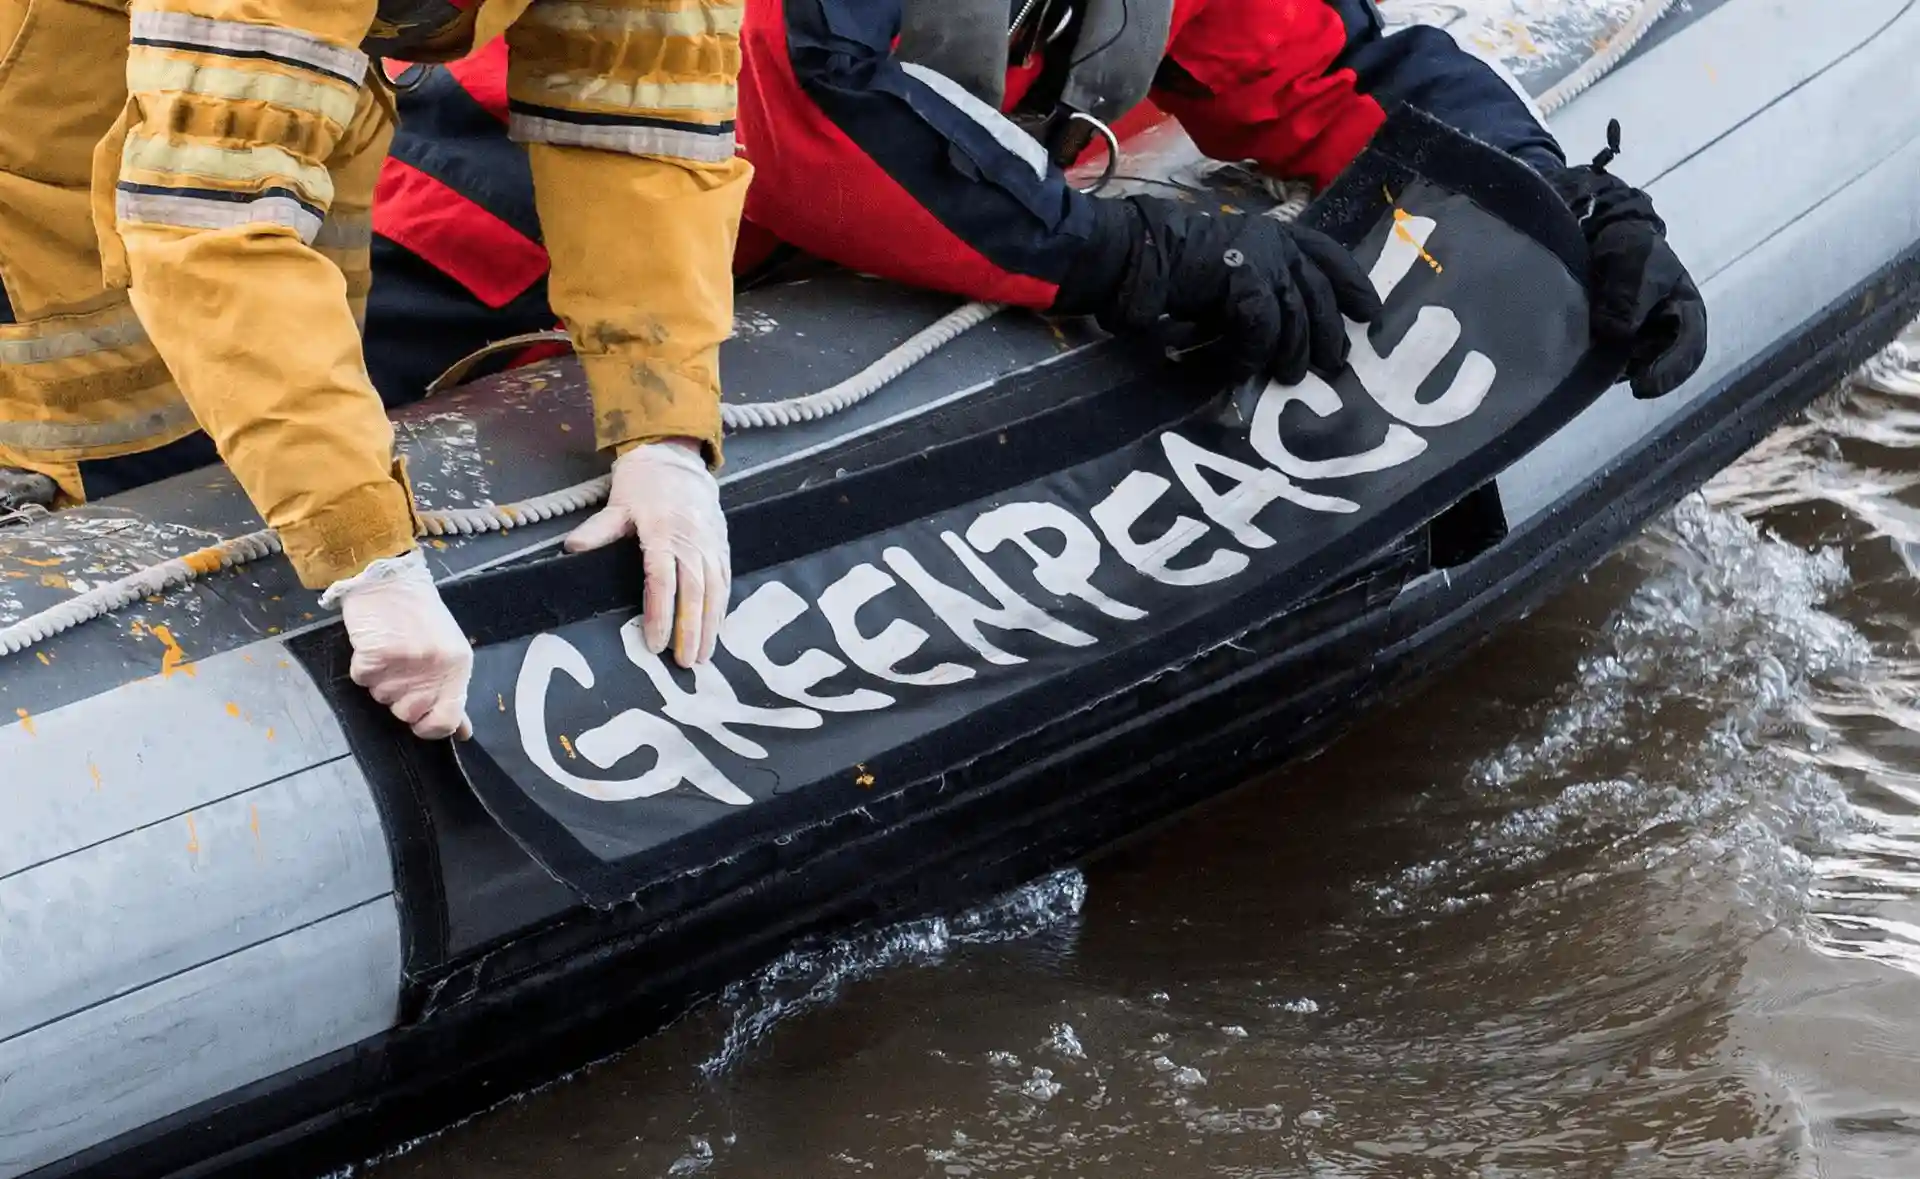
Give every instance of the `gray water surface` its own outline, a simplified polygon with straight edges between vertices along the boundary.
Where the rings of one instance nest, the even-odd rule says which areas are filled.
[[[790,959],[621,1058],[436,1137],[375,1169],[380,1179],[653,1177],[1137,1177],[1920,1176],[1920,463],[1920,402],[1844,389],[1781,432],[1598,569],[1402,706],[1381,712],[1320,757],[1253,785],[1139,844],[957,919],[916,923]]]

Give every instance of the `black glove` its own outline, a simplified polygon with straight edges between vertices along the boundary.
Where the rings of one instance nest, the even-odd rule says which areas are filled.
[[[1618,121],[1608,124],[1609,146],[1589,165],[1551,171],[1546,178],[1580,219],[1589,248],[1589,280],[1592,290],[1592,330],[1597,340],[1623,348],[1628,354],[1625,373],[1637,398],[1661,397],[1684,383],[1702,364],[1708,341],[1705,303],[1687,271],[1665,239],[1666,228],[1647,195],[1604,170],[1620,147]]]
[[[1148,331],[1162,316],[1222,336],[1238,382],[1268,371],[1289,385],[1304,379],[1310,366],[1330,376],[1344,366],[1349,350],[1345,318],[1367,323],[1379,313],[1380,302],[1365,272],[1346,249],[1323,233],[1263,216],[1209,212],[1201,207],[1159,197],[1133,196],[1120,199],[1095,199],[1096,229],[1060,287],[1052,311],[1069,315],[1092,314],[1107,331],[1124,336]]]

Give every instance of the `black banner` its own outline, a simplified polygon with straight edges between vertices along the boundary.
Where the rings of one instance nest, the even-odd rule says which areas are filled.
[[[1117,694],[1278,615],[1474,490],[1585,407],[1608,385],[1606,364],[1589,354],[1581,243],[1570,214],[1525,166],[1405,111],[1309,213],[1309,220],[1351,245],[1383,295],[1385,314],[1370,328],[1352,324],[1353,361],[1336,379],[1244,389],[1121,449],[905,524],[740,575],[715,663],[690,674],[644,651],[635,608],[617,610],[479,646],[473,688],[474,741],[459,750],[461,765],[490,812],[549,870],[598,906],[616,903],[669,873],[691,871],[1038,733],[1052,720]],[[796,512],[783,526],[801,535],[824,519]]]

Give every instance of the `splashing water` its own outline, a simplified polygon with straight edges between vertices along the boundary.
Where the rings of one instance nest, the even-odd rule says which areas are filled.
[[[785,1020],[833,1002],[849,984],[901,966],[938,964],[956,946],[980,945],[1025,938],[1072,921],[1086,900],[1086,882],[1077,870],[1062,871],[952,917],[933,917],[901,923],[861,936],[836,940],[824,946],[791,950],[751,979],[729,986],[720,1001],[730,1012],[730,1024],[719,1047],[699,1068],[709,1078],[727,1071]]]
[[[1855,820],[1846,832],[1811,850],[1810,925],[1817,947],[1836,956],[1869,959],[1920,973],[1920,781],[1909,754],[1920,731],[1920,610],[1912,605],[1913,579],[1920,576],[1920,472],[1913,456],[1920,446],[1920,324],[1863,370],[1858,381],[1819,402],[1801,423],[1707,488],[1708,497],[1732,511],[1810,516],[1847,543],[1865,574],[1845,613],[1873,640],[1852,674],[1821,685],[1803,701],[1805,742],[1773,741],[1773,752],[1841,786]]]

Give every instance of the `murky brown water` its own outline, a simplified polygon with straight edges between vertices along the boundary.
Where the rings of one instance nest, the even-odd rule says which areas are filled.
[[[380,1179],[709,1175],[721,1179],[961,1176],[1251,1179],[1272,1176],[1920,1176],[1920,480],[1920,403],[1851,391],[1828,399],[1600,569],[1404,706],[1380,715],[1333,749],[1086,870],[1035,886],[970,920],[909,926],[784,965],[617,1061],[425,1143],[376,1171]]]

